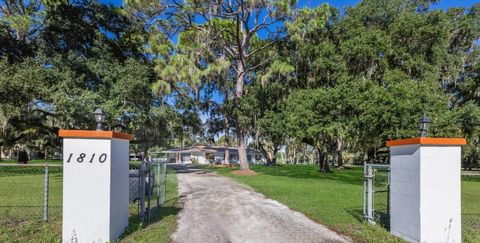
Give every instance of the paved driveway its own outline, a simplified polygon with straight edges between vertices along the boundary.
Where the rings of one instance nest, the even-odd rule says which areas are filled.
[[[177,229],[172,238],[174,242],[184,243],[229,242],[260,242],[264,243],[273,242],[277,243],[286,242],[290,243],[317,242],[349,242],[348,238],[343,237],[323,226],[309,219],[302,214],[292,210],[277,201],[266,198],[263,194],[257,193],[250,188],[223,177],[200,170],[187,167],[178,167],[177,174],[179,187],[181,211],[179,215]]]

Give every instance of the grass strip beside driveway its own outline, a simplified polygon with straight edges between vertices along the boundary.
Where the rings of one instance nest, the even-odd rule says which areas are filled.
[[[120,241],[121,243],[140,242],[169,242],[171,234],[174,232],[176,224],[176,217],[180,210],[178,202],[179,197],[178,192],[177,177],[174,169],[167,169],[167,192],[166,199],[159,212],[154,214],[150,221],[143,225],[139,220],[135,210],[129,210],[135,212],[131,218],[126,232]],[[153,206],[156,201],[152,201]]]
[[[281,165],[273,167],[268,167],[261,165],[252,165],[251,169],[257,172],[257,176],[239,176],[229,173],[239,168],[205,167],[208,171],[215,171],[220,175],[226,176],[248,185],[268,197],[278,201],[297,211],[301,212],[310,218],[342,234],[346,235],[359,242],[403,242],[398,238],[393,236],[385,229],[380,226],[369,225],[362,220],[363,196],[363,171],[361,167],[354,167],[341,170],[333,170],[333,173],[324,173],[318,172],[318,167],[314,165]],[[473,198],[480,198],[480,182],[476,182],[476,186],[462,188],[463,207],[467,209],[477,205]],[[463,234],[464,242],[474,242],[479,239],[480,230],[475,233],[468,227],[464,227]]]

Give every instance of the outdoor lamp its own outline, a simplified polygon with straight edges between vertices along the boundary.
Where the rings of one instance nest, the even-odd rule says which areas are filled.
[[[103,124],[105,121],[105,113],[99,108],[97,108],[94,112],[95,119],[97,123],[96,130],[98,131],[102,131],[103,129]]]
[[[425,137],[427,136],[428,124],[431,123],[431,119],[430,119],[424,114],[422,118],[419,119],[419,123],[420,137]]]

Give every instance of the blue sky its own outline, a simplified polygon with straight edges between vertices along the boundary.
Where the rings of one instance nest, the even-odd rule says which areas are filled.
[[[308,6],[309,7],[314,7],[326,2],[339,8],[342,8],[353,5],[361,1],[357,0],[329,0],[325,1],[319,0],[298,0],[300,7]],[[446,9],[452,7],[470,7],[479,0],[441,0],[439,3],[434,5],[433,8],[440,9]],[[111,3],[115,5],[120,5],[122,2],[122,0],[101,0],[101,2],[107,3]]]

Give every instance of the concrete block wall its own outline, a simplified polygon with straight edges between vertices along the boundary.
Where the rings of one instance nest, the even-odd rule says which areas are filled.
[[[420,164],[418,162],[420,158],[420,154],[419,145],[408,145],[404,146],[391,147],[391,156],[390,207],[390,223],[391,233],[412,242],[417,242],[421,240],[420,231]]]
[[[461,202],[460,171],[461,147],[457,145],[432,145],[411,144],[391,147],[391,173],[390,196],[390,225],[391,233],[411,242],[461,242]]]
[[[461,146],[422,146],[420,151],[421,157],[421,169],[421,224],[422,232],[420,242],[461,242]]]
[[[121,236],[128,225],[128,221],[129,187],[129,140],[111,139],[111,150],[110,179],[110,200],[109,204],[110,212],[110,218],[109,216],[110,225],[109,240],[111,241],[117,239]]]

